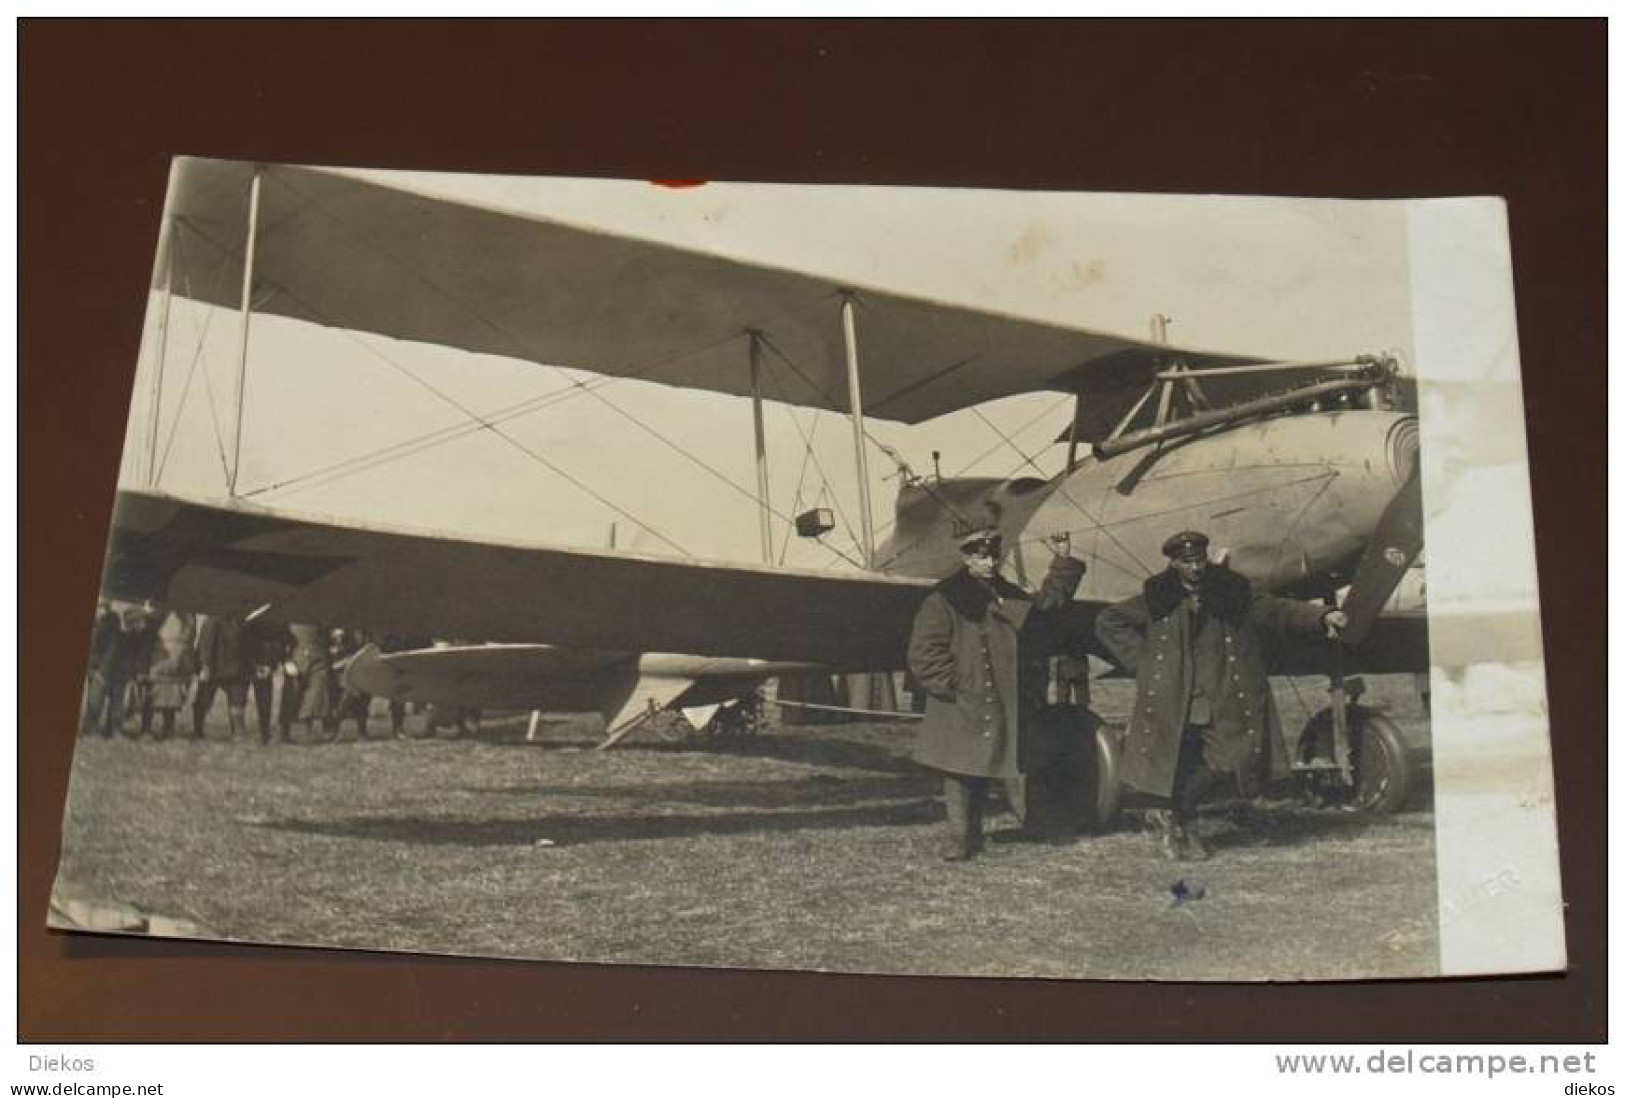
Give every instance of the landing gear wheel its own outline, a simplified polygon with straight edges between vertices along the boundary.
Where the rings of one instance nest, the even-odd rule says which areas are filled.
[[[760,730],[760,709],[759,702],[748,699],[724,705],[719,708],[705,728],[705,733],[712,738],[732,740],[754,737]]]
[[[1095,728],[1095,767],[1093,795],[1088,799],[1093,806],[1092,830],[1099,832],[1109,829],[1115,820],[1121,805],[1120,767],[1121,763],[1121,740],[1119,730],[1101,720]]]
[[[1093,713],[1074,705],[1051,707],[1037,715],[1028,746],[1025,774],[1004,783],[1010,806],[1030,838],[1043,839],[1108,831],[1117,816],[1121,802],[1120,772],[1121,730],[1108,725]]]
[[[648,718],[650,728],[659,739],[668,743],[682,743],[697,735],[697,731],[680,711],[662,710],[650,714]]]
[[[1393,814],[1402,810],[1409,796],[1414,773],[1405,738],[1396,724],[1382,713],[1359,706],[1350,706],[1347,710],[1353,785],[1346,785],[1337,771],[1324,769],[1300,773],[1303,790],[1312,804],[1374,814]],[[1317,713],[1306,725],[1297,745],[1298,764],[1324,763],[1333,759],[1333,715],[1328,708]]]

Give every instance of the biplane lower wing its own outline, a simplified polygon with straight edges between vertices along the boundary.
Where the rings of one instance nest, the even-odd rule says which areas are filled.
[[[221,506],[131,490],[119,491],[103,589],[110,596],[242,617],[258,612],[278,621],[340,624],[378,631],[570,649],[546,658],[550,679],[563,678],[556,663],[568,659],[577,676],[605,675],[623,663],[629,677],[652,674],[695,681],[721,674],[693,674],[687,665],[654,668],[648,661],[732,657],[845,670],[902,668],[912,618],[932,581],[861,573],[828,573],[553,547],[477,541],[345,524],[276,512]],[[1429,616],[1418,611],[1381,614],[1362,644],[1350,653],[1349,671],[1420,672],[1429,668]],[[1276,673],[1319,674],[1330,664],[1320,645],[1292,645],[1277,652]],[[1070,635],[1090,640],[1097,603],[1073,603]],[[514,671],[498,658],[478,657],[499,678]]]
[[[900,667],[912,617],[930,581],[854,573],[841,574],[472,540],[360,526],[275,512],[209,504],[122,489],[116,505],[103,589],[113,598],[155,601],[197,611],[243,616],[258,612],[276,621],[339,624],[370,630],[509,643],[539,643],[611,653],[665,652],[815,663],[842,670]]]

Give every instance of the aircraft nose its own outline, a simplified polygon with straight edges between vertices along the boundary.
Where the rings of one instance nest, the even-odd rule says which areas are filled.
[[[1410,416],[1399,420],[1392,425],[1387,434],[1385,449],[1389,474],[1396,485],[1402,484],[1409,478],[1419,459],[1419,431],[1416,417]]]

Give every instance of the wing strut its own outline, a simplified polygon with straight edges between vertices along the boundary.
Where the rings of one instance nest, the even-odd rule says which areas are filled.
[[[858,355],[856,337],[853,295],[844,291],[841,295],[843,330],[848,376],[848,395],[854,434],[854,443],[860,504],[863,563],[866,569],[873,569],[875,564],[873,519],[871,510]]]
[[[166,360],[173,284],[175,224],[167,220],[164,227],[161,262],[165,271],[156,340],[156,358],[150,419],[150,446],[147,479],[149,488],[157,489],[158,471],[158,453],[161,424],[163,382]]]
[[[252,287],[262,173],[256,168],[250,184],[249,197],[248,223],[242,282],[240,340],[236,394],[236,412],[234,422],[234,443],[228,488],[229,495],[235,499],[240,467],[247,362],[252,304]]]
[[[1066,464],[1066,472],[1071,472],[1077,464],[1076,458],[1079,426],[1083,411],[1083,393],[1081,388],[1074,398],[1073,414],[1067,437],[1068,446]]]
[[[761,333],[753,329],[748,332],[752,407],[753,413],[757,486],[757,496],[760,524],[761,553],[764,564],[773,564],[771,514],[765,444],[763,413],[759,382],[761,349]]]

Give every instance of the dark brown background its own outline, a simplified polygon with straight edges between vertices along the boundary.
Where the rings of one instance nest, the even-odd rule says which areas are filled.
[[[1545,23],[436,23],[118,23],[25,21],[20,29],[21,297],[20,1033],[27,1039],[495,1039],[1580,1040],[1604,1036],[1605,278],[1605,30],[1602,21]],[[1563,977],[1290,987],[1186,986],[892,978],[550,965],[100,939],[44,930],[87,642],[170,155],[183,154],[310,163],[625,177],[1382,197],[1500,193],[1510,208],[1551,702],[1571,971]]]

